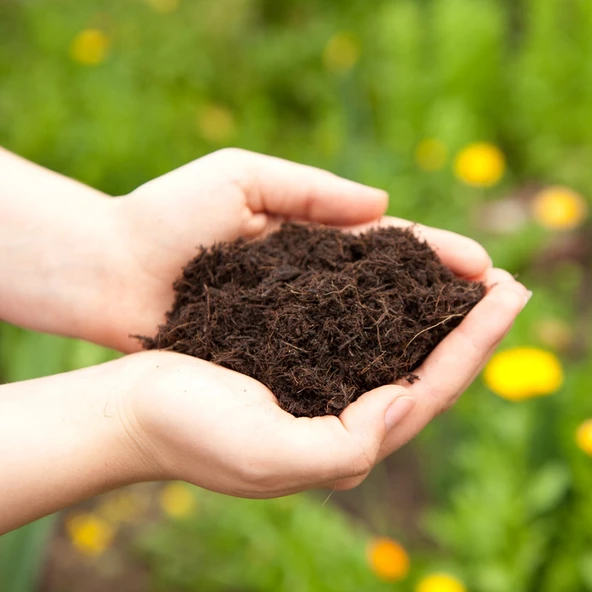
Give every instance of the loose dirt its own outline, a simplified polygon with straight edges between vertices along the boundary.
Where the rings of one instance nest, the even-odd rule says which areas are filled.
[[[456,277],[427,244],[414,236],[412,229],[378,228],[357,236],[334,229],[290,223],[263,239],[219,244],[202,251],[188,263],[174,285],[175,304],[155,336],[141,338],[144,348],[171,350],[207,360],[260,380],[275,394],[281,407],[296,416],[336,415],[366,391],[399,380],[415,381],[415,371],[440,341],[456,327],[485,294],[484,285]]]

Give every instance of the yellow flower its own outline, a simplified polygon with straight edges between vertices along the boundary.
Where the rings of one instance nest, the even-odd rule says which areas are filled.
[[[463,182],[469,185],[484,187],[490,187],[499,182],[503,175],[505,170],[505,159],[503,154],[495,145],[487,143],[476,143],[468,146],[461,151],[457,156],[455,160],[455,172],[457,177]]]
[[[579,448],[587,454],[592,456],[592,420],[590,419],[582,423],[578,428],[576,432],[576,442]]]
[[[589,419],[581,424],[578,428],[576,432],[576,442],[579,448],[588,455],[592,456],[592,419]]]
[[[415,151],[415,159],[418,167],[426,171],[436,171],[442,169],[446,163],[447,155],[447,149],[443,142],[437,139],[430,138],[420,142]]]
[[[204,106],[198,111],[197,120],[197,124],[198,130],[202,137],[209,142],[221,144],[230,141],[236,132],[236,125],[233,113],[227,108],[223,106],[215,104],[209,104]]]
[[[147,4],[156,12],[162,14],[169,14],[175,12],[179,8],[180,4],[180,0],[146,0]]]
[[[345,72],[352,69],[359,60],[361,50],[358,38],[350,32],[339,32],[332,36],[327,43],[323,52],[323,62],[327,70],[336,73]]]
[[[442,573],[435,573],[427,576],[420,580],[416,588],[416,592],[466,592],[466,589],[462,582],[450,575]]]
[[[405,549],[397,542],[388,538],[376,538],[370,545],[368,551],[368,560],[373,571],[381,578],[387,581],[396,581],[404,579],[408,575],[410,561],[409,557]]]
[[[81,552],[90,556],[97,556],[103,553],[112,543],[116,533],[116,527],[104,519],[89,513],[74,514],[66,520],[66,529],[70,537],[72,544]]]
[[[578,428],[576,432],[576,443],[579,449],[585,452],[587,455],[592,456],[592,419],[588,419],[583,423]]]
[[[107,58],[110,41],[108,35],[103,31],[99,29],[86,29],[78,34],[71,43],[70,48],[70,57],[76,62],[85,65],[97,65],[103,62]]]
[[[582,196],[568,188],[557,186],[552,186],[540,192],[535,198],[533,202],[533,214],[536,221],[541,225],[552,230],[569,230],[577,227],[583,223],[587,217],[588,213],[588,207],[586,201]]]
[[[496,354],[485,368],[484,375],[484,381],[491,390],[503,398],[513,401],[517,401],[539,396],[549,395],[558,390],[563,382],[563,372],[561,363],[554,354],[537,348],[528,347],[510,349]]]
[[[190,514],[195,510],[196,501],[193,493],[187,485],[181,482],[175,482],[164,487],[160,496],[160,504],[163,511],[169,516],[176,518],[182,517]]]

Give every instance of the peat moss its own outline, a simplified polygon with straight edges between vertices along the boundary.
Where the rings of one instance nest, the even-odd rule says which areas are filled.
[[[171,350],[208,360],[259,380],[275,394],[282,408],[296,416],[336,415],[367,390],[399,380],[414,381],[414,372],[439,342],[458,325],[485,293],[484,285],[456,277],[425,242],[418,240],[410,229],[379,228],[357,236],[330,228],[289,223],[262,240],[222,243],[203,250],[188,263],[174,285],[176,300],[164,323],[153,338],[142,337],[144,348]]]

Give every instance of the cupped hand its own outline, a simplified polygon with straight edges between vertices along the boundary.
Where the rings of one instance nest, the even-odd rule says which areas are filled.
[[[171,352],[145,352],[128,356],[119,362],[126,366],[120,373],[126,386],[118,407],[123,424],[134,448],[141,455],[136,465],[148,467],[142,479],[181,479],[212,490],[236,496],[260,498],[281,496],[312,488],[348,489],[361,483],[377,463],[416,435],[434,416],[448,408],[472,381],[528,300],[528,292],[507,273],[493,269],[487,275],[488,293],[460,325],[434,351],[418,371],[420,379],[413,384],[386,385],[363,395],[336,417],[296,418],[280,409],[274,396],[265,386],[253,379],[207,362]]]
[[[242,237],[253,238],[275,229],[283,220],[297,220],[357,229],[373,224],[384,214],[388,200],[386,193],[336,176],[328,172],[275,158],[235,149],[226,149],[204,157],[143,185],[127,196],[113,200],[110,205],[116,233],[110,248],[117,251],[116,266],[104,287],[105,294],[103,343],[125,352],[138,351],[139,345],[129,334],[153,335],[173,302],[172,284],[184,265],[197,254],[197,248]],[[492,264],[486,253],[475,241],[446,231],[417,226],[415,230],[437,250],[444,263],[460,276],[481,277]],[[382,223],[408,226],[406,221],[388,217]]]
[[[176,353],[152,351],[130,355],[118,361],[123,395],[116,406],[134,450],[140,453],[132,463],[143,471],[136,479],[147,480],[181,479],[211,490],[240,497],[263,498],[281,496],[321,486],[328,481],[360,478],[372,469],[388,430],[385,418],[387,409],[394,403],[388,421],[391,429],[415,404],[412,398],[399,398],[400,392],[384,391],[361,397],[338,417],[296,418],[281,409],[272,393],[258,381],[211,363]]]

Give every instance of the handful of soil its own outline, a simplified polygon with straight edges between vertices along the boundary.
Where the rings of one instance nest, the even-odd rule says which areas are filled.
[[[188,263],[174,285],[176,302],[154,338],[141,338],[145,349],[166,349],[205,359],[259,380],[274,393],[283,409],[297,416],[337,415],[366,391],[402,379],[415,380],[414,371],[445,336],[458,325],[485,293],[484,285],[455,277],[426,243],[416,238],[410,229],[378,228],[357,236],[330,228],[289,223],[264,239],[218,244],[202,251]]]

